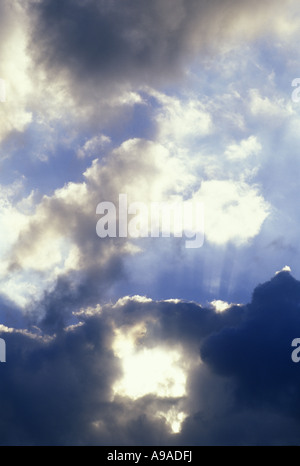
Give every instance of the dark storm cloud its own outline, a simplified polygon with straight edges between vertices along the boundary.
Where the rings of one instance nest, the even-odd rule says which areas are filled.
[[[165,420],[155,417],[157,411],[176,405],[176,399],[162,399],[153,395],[148,395],[135,401],[127,398],[118,397],[112,400],[112,384],[121,374],[120,360],[113,355],[112,346],[113,328],[134,325],[139,322],[144,322],[151,318],[158,321],[153,330],[159,333],[154,339],[150,338],[143,341],[144,347],[167,346],[180,341],[189,346],[188,338],[197,342],[213,329],[222,327],[213,310],[206,310],[192,303],[181,304],[169,303],[145,303],[125,299],[124,304],[106,305],[103,310],[92,315],[80,315],[81,325],[67,330],[62,330],[62,315],[50,310],[67,308],[70,302],[74,306],[74,295],[67,296],[68,287],[61,283],[54,292],[47,297],[49,313],[44,320],[43,326],[52,330],[55,323],[59,331],[56,335],[49,336],[33,326],[30,330],[18,331],[6,330],[1,332],[1,337],[5,339],[7,348],[7,362],[0,365],[1,385],[0,383],[1,445],[27,445],[136,444],[158,444],[163,437],[165,442],[172,442]],[[199,360],[198,350],[192,355]],[[183,324],[186,315],[190,318]],[[180,329],[183,323],[182,336]],[[170,319],[173,311],[174,318]]]
[[[147,332],[143,340],[147,346],[154,346],[163,342],[167,345],[181,343],[188,349],[191,344],[194,350],[196,345],[199,345],[200,341],[208,335],[219,330],[225,326],[235,327],[242,320],[244,312],[244,307],[231,305],[226,313],[217,314],[212,308],[207,308],[192,302],[157,301],[143,302],[132,300],[120,307],[116,307],[114,310],[110,309],[109,314],[118,327],[135,325],[140,322],[148,321]]]
[[[217,48],[234,35],[236,28],[243,31],[243,36],[252,36],[268,27],[276,29],[276,21],[271,25],[267,19],[271,10],[276,19],[281,17],[282,9],[278,15],[279,2],[259,1],[218,0],[209,2],[196,0],[154,0],[150,2],[146,0],[103,1],[95,0],[43,0],[33,5],[31,12],[35,20],[31,48],[36,61],[45,65],[53,79],[58,73],[68,77],[77,88],[80,84],[82,94],[87,95],[91,86],[99,83],[103,86],[118,86],[129,83],[137,85],[154,82],[180,73],[181,66],[197,52]]]
[[[1,381],[0,390],[1,420],[1,445],[20,444],[75,444],[88,443],[89,439],[85,437],[88,429],[93,420],[94,413],[100,410],[105,412],[105,405],[109,399],[110,387],[112,379],[118,371],[114,358],[109,348],[111,333],[103,321],[91,318],[85,325],[64,333],[52,341],[47,342],[39,338],[16,332],[2,334],[6,341],[7,351],[7,363],[0,366]]]
[[[299,366],[291,361],[291,341],[300,335],[300,283],[287,272],[281,272],[270,281],[255,288],[251,304],[244,306],[232,306],[222,313],[216,313],[212,307],[204,308],[195,303],[167,301],[157,302],[135,298],[125,298],[114,304],[108,304],[92,313],[79,314],[80,324],[50,337],[35,328],[25,331],[5,329],[1,333],[7,344],[7,362],[0,365],[1,444],[117,445],[166,444],[180,445],[267,444],[288,444],[299,443],[297,436],[300,427]],[[114,328],[130,328],[141,322],[146,324],[147,332],[139,338],[139,344],[145,348],[158,347],[171,348],[180,344],[186,360],[195,363],[200,362],[199,350],[203,364],[194,365],[188,374],[187,385],[187,396],[182,399],[164,398],[149,394],[136,400],[112,396],[112,385],[122,374],[120,361],[111,350]],[[189,415],[180,434],[171,434],[164,420],[155,414],[179,403]],[[59,306],[54,293],[52,307]]]
[[[300,283],[291,276],[289,272],[281,272],[268,282],[257,287],[254,291],[252,301],[246,308],[246,316],[241,324],[234,328],[227,327],[207,338],[201,348],[201,356],[205,364],[223,381],[230,381],[231,399],[227,403],[227,408],[223,419],[219,419],[217,425],[212,426],[210,443],[257,444],[298,444],[300,396],[299,398],[300,375],[299,366],[291,360],[292,349],[290,342],[300,334]],[[217,382],[212,379],[210,386]]]
[[[297,393],[300,382],[300,372],[298,367],[291,359],[291,342],[300,333],[300,283],[287,272],[280,272],[271,281],[257,287],[254,291],[252,301],[247,307],[247,317],[241,325],[235,328],[226,328],[207,339],[201,350],[201,355],[204,361],[220,374],[234,377],[238,384],[237,394],[241,403],[269,403],[280,406],[291,414],[299,404],[300,400]]]

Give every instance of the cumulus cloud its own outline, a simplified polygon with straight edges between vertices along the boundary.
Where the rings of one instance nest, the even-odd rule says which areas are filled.
[[[9,2],[5,0],[0,5],[0,78],[6,81],[7,100],[0,103],[1,172],[0,177],[0,301],[1,335],[7,342],[7,364],[1,364],[0,405],[3,444],[70,444],[74,445],[153,444],[281,444],[300,443],[294,432],[299,431],[297,365],[291,361],[291,341],[298,336],[299,282],[289,274],[295,270],[299,229],[295,201],[298,190],[298,123],[296,107],[291,102],[290,74],[297,70],[297,30],[299,23],[296,1],[178,0],[105,1],[93,0],[34,0]],[[115,203],[117,228],[119,194],[126,194],[129,203],[138,201],[149,209],[151,202],[178,203],[201,202],[204,207],[204,247],[188,252],[181,238],[98,238],[96,228],[99,217],[97,206],[102,201]],[[279,270],[271,280],[255,288],[250,304],[233,304],[233,287],[239,292],[237,301],[271,270]]]
[[[242,2],[231,0],[211,3],[194,1],[190,2],[164,0],[151,2],[144,1],[137,3],[132,1],[107,3],[90,0],[86,2],[65,0],[55,1],[44,0],[33,4],[30,11],[36,23],[32,33],[32,47],[36,61],[43,64],[52,78],[58,74],[70,83],[75,93],[80,94],[82,100],[92,97],[99,84],[106,90],[113,88],[118,90],[128,85],[150,84],[179,74],[187,60],[197,53],[210,49],[223,49],[220,44],[247,37],[254,37],[268,28],[272,32],[281,32],[292,19],[286,9],[290,2],[255,2],[254,6],[247,1]],[[268,18],[271,12],[276,20],[269,22]]]
[[[297,414],[299,375],[298,367],[291,359],[291,342],[297,335],[299,324],[300,283],[284,270],[254,290],[252,301],[246,305],[224,304],[222,312],[216,312],[216,303],[206,306],[179,300],[156,301],[142,296],[125,297],[117,302],[76,310],[77,323],[60,329],[55,335],[34,327],[22,330],[2,326],[0,330],[7,347],[7,363],[1,365],[2,384],[0,389],[1,421],[3,428],[2,444],[57,445],[126,445],[157,444],[158,440],[165,445],[202,445],[289,444],[300,443],[296,436],[300,420]],[[149,378],[153,370],[151,382],[145,391],[141,385],[142,381],[133,382],[140,374],[131,373],[130,364],[146,364]],[[163,371],[156,382],[155,375],[160,367]],[[163,370],[165,358],[168,367]]]
[[[0,16],[1,20],[0,47],[0,58],[1,64],[0,77],[5,83],[5,102],[1,103],[0,108],[0,143],[11,131],[23,131],[32,119],[32,111],[27,107],[28,97],[31,93],[33,88],[30,76],[30,69],[31,61],[26,49],[27,45],[29,22],[24,2],[15,1],[15,2],[4,1],[1,3]]]
[[[110,142],[110,138],[109,137],[104,135],[99,135],[101,136],[95,136],[87,141],[86,141],[82,147],[78,149],[77,156],[80,158],[95,156],[97,156],[99,152],[100,151]]]
[[[208,241],[217,244],[224,244],[231,240],[237,245],[242,244],[250,240],[258,234],[264,221],[268,217],[270,206],[259,193],[258,189],[246,183],[221,180],[210,180],[203,182],[200,189],[197,194],[202,198],[205,206],[205,231]]]
[[[233,160],[237,160],[246,158],[260,153],[262,147],[255,136],[250,136],[247,140],[242,140],[240,144],[232,144],[226,149],[225,154],[228,159]]]
[[[157,143],[140,139],[132,139],[125,142],[102,160],[96,159],[84,174],[84,181],[80,183],[69,183],[49,196],[44,196],[29,214],[20,217],[21,224],[15,236],[11,237],[2,266],[2,278],[3,292],[23,306],[40,299],[44,291],[52,289],[60,276],[69,274],[72,279],[66,278],[66,282],[71,283],[75,275],[90,284],[94,283],[99,293],[114,283],[122,274],[122,262],[125,255],[132,254],[135,250],[125,238],[99,238],[96,233],[96,225],[99,217],[96,213],[96,206],[103,201],[109,201],[118,205],[120,192],[128,195],[128,203],[137,201],[146,202],[168,200],[173,196],[181,198],[183,190],[194,178],[180,161],[170,155],[167,149]],[[16,228],[17,217],[8,216],[5,210],[8,228]],[[99,145],[95,140],[84,149],[89,150],[94,144]],[[75,279],[74,288],[78,285]]]
[[[257,287],[254,291],[252,301],[247,307],[245,320],[236,328],[225,328],[218,333],[209,337],[201,348],[201,357],[215,372],[231,379],[234,387],[234,399],[237,407],[246,415],[251,409],[253,417],[259,416],[262,411],[269,421],[264,421],[262,427],[257,434],[256,444],[272,443],[276,444],[280,431],[282,436],[278,443],[292,444],[297,442],[293,428],[294,422],[300,422],[295,410],[299,403],[298,391],[299,377],[298,367],[291,359],[291,343],[297,333],[299,326],[299,282],[292,277],[288,271],[284,271],[275,275],[272,280]],[[270,425],[266,428],[272,418],[282,418],[282,426],[286,426],[287,419],[291,419],[291,427],[286,431],[278,425],[278,429],[272,429]],[[244,443],[254,442],[251,427],[247,433],[248,439]]]
[[[148,91],[151,96],[155,97],[160,106],[156,116],[156,121],[158,128],[158,132],[157,137],[160,142],[172,149],[185,147],[202,138],[214,130],[211,116],[204,104],[196,96],[185,99],[181,99],[169,96],[150,89]]]
[[[266,96],[261,96],[257,89],[249,89],[250,105],[250,109],[251,113],[255,116],[259,116],[266,121],[271,119],[273,125],[280,125],[284,119],[294,114],[294,112],[291,101],[287,101],[281,97],[276,96],[272,96],[272,99]]]
[[[93,160],[92,164],[84,173],[84,181],[80,183],[69,183],[57,190],[50,196],[44,196],[31,213],[21,217],[23,222],[18,231],[18,236],[11,242],[2,265],[3,273],[3,292],[24,306],[29,304],[33,300],[40,300],[44,291],[52,289],[59,277],[69,274],[72,279],[65,279],[70,283],[76,275],[79,282],[89,280],[99,291],[114,285],[122,275],[123,258],[140,250],[133,245],[131,238],[99,238],[96,233],[96,226],[99,218],[95,211],[98,203],[105,201],[114,202],[118,218],[119,193],[127,194],[128,205],[133,202],[141,202],[150,209],[151,203],[164,201],[167,205],[177,202],[186,207],[191,203],[204,205],[204,233],[207,242],[214,244],[223,245],[231,241],[238,245],[244,244],[258,234],[269,212],[269,205],[259,193],[258,189],[246,183],[221,180],[205,180],[200,185],[190,167],[185,165],[185,158],[175,157],[169,149],[160,143],[134,137],[124,142],[105,157]],[[89,151],[99,144],[98,138],[88,141],[82,150]],[[189,218],[191,231],[196,231],[195,219]],[[170,234],[177,234],[176,225],[171,226]],[[199,225],[198,212],[194,209],[190,217],[196,216]],[[16,221],[8,216],[6,222],[10,225]],[[151,226],[148,222],[149,237]]]

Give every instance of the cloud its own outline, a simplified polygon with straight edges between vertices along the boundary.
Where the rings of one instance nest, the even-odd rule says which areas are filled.
[[[152,202],[181,203],[185,206],[190,202],[201,202],[204,207],[204,227],[205,241],[212,244],[221,245],[232,242],[238,246],[244,245],[257,235],[269,213],[270,207],[256,187],[241,181],[213,179],[200,182],[193,170],[194,165],[186,164],[187,156],[179,157],[167,146],[161,143],[140,138],[133,138],[127,140],[104,156],[96,158],[84,172],[82,182],[71,182],[56,190],[50,195],[46,195],[32,208],[20,217],[23,222],[7,247],[5,260],[2,265],[2,287],[4,293],[24,308],[34,301],[39,302],[44,292],[55,291],[55,282],[60,288],[59,281],[62,276],[65,285],[73,280],[75,288],[89,281],[96,294],[98,281],[98,294],[113,287],[123,276],[123,264],[125,258],[142,250],[143,244],[137,242],[133,243],[130,238],[99,238],[96,233],[96,226],[99,218],[96,212],[97,205],[103,201],[113,202],[118,207],[120,193],[125,193],[128,198],[128,204],[138,201],[149,207]],[[99,156],[98,151],[104,141],[101,134],[87,141],[80,150],[86,155]],[[258,148],[254,137],[241,144],[242,149],[250,151]],[[9,228],[15,229],[15,218],[6,215],[6,222]],[[20,207],[24,208],[24,200]]]
[[[32,91],[32,84],[30,76],[30,69],[31,61],[26,49],[27,43],[28,19],[24,2],[15,1],[13,3],[6,0],[1,3],[0,16],[0,43],[1,77],[5,82],[5,90],[6,88],[5,102],[0,103],[0,143],[11,131],[23,131],[32,119],[32,111],[26,107],[28,101],[28,97]]]
[[[255,136],[250,136],[247,140],[242,140],[240,144],[232,144],[226,149],[225,153],[226,157],[230,160],[238,160],[246,158],[260,153],[262,147]]]
[[[248,1],[227,0],[226,3],[218,1],[212,3],[193,1],[189,2],[164,0],[151,2],[143,1],[138,3],[128,0],[122,4],[111,2],[108,7],[107,3],[90,0],[85,2],[68,0],[58,1],[43,0],[32,5],[30,12],[34,20],[31,45],[36,62],[43,65],[52,78],[59,76],[71,83],[72,91],[83,101],[94,96],[99,85],[106,92],[117,91],[129,85],[136,86],[160,82],[165,79],[180,75],[187,60],[200,52],[223,49],[221,44],[237,41],[242,37],[252,38],[265,31],[280,32],[292,19],[286,9],[290,2],[255,2],[255,7]],[[272,11],[273,22],[266,21]]]
[[[221,312],[216,312],[215,303],[205,306],[179,300],[156,301],[142,296],[125,297],[116,302],[77,310],[74,314],[78,320],[55,334],[50,334],[35,327],[20,329],[1,327],[1,337],[6,340],[7,362],[0,367],[2,382],[0,388],[1,421],[3,428],[2,445],[128,445],[157,444],[158,434],[163,445],[273,445],[298,444],[297,433],[300,421],[297,408],[300,402],[298,391],[299,369],[291,358],[291,341],[298,336],[299,323],[300,283],[286,271],[281,271],[268,282],[255,287],[251,303],[244,305],[224,304]],[[142,380],[133,383],[139,374],[131,372],[131,363],[147,365],[148,376],[153,375],[146,391],[142,388]],[[154,377],[156,372],[160,374],[160,384]]]
[[[184,406],[187,370],[200,363],[197,354],[197,342],[211,330],[222,327],[215,312],[203,309],[198,304],[175,302],[158,302],[136,296],[129,298],[125,297],[114,304],[107,304],[101,307],[82,309],[76,314],[80,322],[64,328],[60,326],[58,333],[49,335],[35,326],[29,329],[19,330],[2,326],[0,330],[7,346],[7,364],[1,366],[2,383],[0,389],[0,404],[3,415],[2,421],[6,433],[0,442],[7,445],[42,445],[128,444],[157,444],[159,431],[165,441],[172,441],[172,432],[178,431],[185,417]],[[143,387],[143,380],[133,383],[136,378],[136,371],[132,374],[131,362],[141,364],[141,369],[146,365],[151,384]],[[234,323],[239,316],[239,309],[237,315],[227,316],[223,320]],[[61,312],[51,317],[61,320]],[[191,319],[185,320],[187,311]],[[59,299],[56,305],[59,310]]]
[[[92,411],[98,410],[101,404],[105,405],[109,399],[111,376],[119,369],[114,367],[114,358],[110,350],[106,350],[110,337],[109,333],[103,323],[90,321],[88,325],[68,330],[61,337],[54,340],[48,339],[35,333],[20,332],[3,330],[2,334],[5,338],[9,354],[6,367],[1,366],[1,408],[3,415],[1,422],[3,431],[2,444],[10,445],[14,444],[25,445],[41,444],[46,445],[63,444],[67,443],[76,444],[88,443],[88,439],[81,436],[84,418],[89,419],[88,423],[92,421],[93,417]],[[85,408],[91,409],[89,414]]]
[[[200,189],[197,193],[204,203],[205,209],[205,235],[208,241],[217,244],[225,244],[231,240],[238,245],[245,243],[250,240],[258,234],[263,223],[268,215],[270,207],[255,187],[242,182],[236,182],[224,180],[209,180],[203,182]]]
[[[262,97],[257,89],[249,89],[250,105],[250,110],[253,115],[257,117],[259,116],[266,121],[272,121],[272,125],[280,125],[287,118],[294,114],[292,103],[291,101],[285,101],[285,99],[276,96],[271,99],[266,96]]]
[[[155,97],[160,106],[155,119],[157,124],[158,130],[157,139],[163,144],[171,148],[175,146],[177,148],[189,146],[194,142],[202,138],[213,131],[213,125],[211,117],[204,104],[197,97],[185,99],[181,99],[169,96],[162,93],[156,92],[152,89],[148,89],[149,95]]]
[[[9,2],[4,0],[0,7],[0,40],[1,77],[7,82],[7,101],[0,104],[1,179],[0,192],[0,274],[1,334],[7,343],[7,365],[1,365],[0,403],[5,444],[186,444],[296,444],[299,427],[296,365],[291,360],[291,341],[297,337],[299,282],[289,274],[297,269],[298,224],[295,200],[298,188],[298,123],[296,106],[291,103],[291,81],[297,71],[297,33],[299,26],[296,1],[168,0],[107,2],[96,0],[34,0]],[[97,204],[104,200],[118,205],[119,193],[127,193],[128,202],[178,202],[201,201],[204,205],[204,248],[188,251],[179,237],[166,240],[97,237]],[[251,303],[240,304],[249,290],[276,270],[275,278],[255,289]],[[136,366],[143,376],[136,382]]]
[[[99,135],[101,136],[95,136],[87,141],[85,143],[78,151],[76,155],[80,158],[95,156],[97,156],[99,151],[103,150],[104,147],[109,143],[110,143],[110,139],[109,137],[104,135]]]
[[[91,288],[93,283],[99,294],[119,280],[122,275],[122,263],[124,257],[137,251],[126,238],[99,238],[96,233],[96,225],[99,218],[96,214],[96,206],[103,201],[110,201],[118,205],[120,192],[128,195],[128,202],[145,202],[169,200],[173,197],[181,199],[182,193],[193,177],[180,161],[170,155],[168,150],[158,143],[136,138],[126,141],[101,160],[96,158],[84,173],[84,181],[79,183],[69,183],[61,188],[55,190],[53,194],[42,198],[27,215],[19,214],[21,224],[8,243],[2,267],[2,287],[4,293],[23,307],[28,306],[34,300],[39,301],[45,291],[54,291],[56,281],[62,276],[66,277],[65,284],[75,280],[74,288],[83,280],[85,289],[89,281]],[[16,230],[17,215],[9,216],[6,208],[5,215],[7,227]],[[97,139],[85,147],[86,152],[99,143]]]
[[[295,338],[300,322],[299,306],[300,290],[299,282],[292,277],[288,271],[283,271],[276,274],[273,279],[257,287],[254,291],[251,303],[247,306],[245,319],[235,328],[225,328],[207,339],[201,349],[201,358],[214,372],[230,379],[234,388],[233,397],[236,410],[240,409],[244,416],[251,412],[253,418],[261,416],[264,420],[278,417],[278,423],[281,416],[283,420],[282,427],[287,428],[286,420],[290,418],[291,426],[286,432],[283,428],[272,429],[270,422],[266,431],[259,429],[255,439],[251,428],[244,430],[245,439],[243,443],[268,444],[292,444],[297,441],[293,431],[294,422],[299,423],[299,417],[296,413],[299,402],[298,390],[299,380],[298,366],[291,361],[291,342]],[[277,437],[280,431],[281,439]]]

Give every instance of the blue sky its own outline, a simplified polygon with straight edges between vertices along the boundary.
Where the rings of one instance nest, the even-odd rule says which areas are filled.
[[[119,1],[73,0],[3,1],[0,8],[0,77],[6,84],[5,102],[0,102],[0,291],[2,336],[7,342],[7,362],[3,371],[5,383],[3,398],[14,407],[15,395],[18,400],[10,432],[3,441],[10,444],[131,444],[157,441],[157,432],[163,430],[166,444],[296,443],[292,433],[300,421],[278,403],[281,396],[289,397],[288,384],[297,387],[298,377],[289,354],[291,341],[298,336],[295,325],[300,275],[299,256],[299,157],[300,103],[292,99],[292,81],[299,76],[299,39],[300,11],[296,0],[275,1],[221,0],[210,2],[187,0]],[[204,245],[195,249],[186,249],[184,238],[98,238],[96,206],[103,201],[117,203],[121,192],[133,203],[202,202],[204,207]],[[254,411],[241,404],[244,398],[251,401],[251,383],[244,374],[239,360],[230,363],[230,344],[226,358],[226,341],[235,345],[244,334],[256,346],[249,312],[267,334],[269,328],[256,311],[261,305],[278,331],[288,321],[278,348],[283,377],[287,377],[286,385],[276,380],[274,367],[269,368],[279,395],[260,411],[258,403],[265,403],[266,397],[253,397]],[[52,394],[42,368],[45,364],[54,379],[60,370],[86,380],[86,402],[79,400],[74,418],[62,420],[59,441],[48,411],[43,422],[34,405],[32,424],[23,411],[27,402],[29,412],[37,390],[42,389],[58,413],[64,405],[67,418],[72,408],[66,400],[68,391],[62,382]],[[270,313],[275,301],[268,292],[260,305],[255,297],[259,284],[266,291],[268,282],[288,311]],[[26,385],[24,397],[18,398],[20,375],[18,356],[28,374],[36,372],[35,383]],[[154,368],[161,361],[161,374],[138,386],[139,365]],[[272,330],[269,336],[262,334],[257,351],[244,349],[251,362],[258,358],[265,339],[277,346]],[[227,434],[223,422],[232,409],[232,435]],[[212,332],[224,354],[224,362],[215,355]],[[206,433],[197,415],[203,408],[209,427]],[[166,367],[170,367],[171,390],[164,389]],[[286,429],[271,431],[274,418],[281,420]],[[233,394],[232,406],[222,390],[228,383]],[[66,433],[75,418],[79,426],[73,436]],[[265,408],[265,428],[255,429]],[[69,352],[76,345],[77,367]],[[249,422],[249,430],[239,431],[239,423]],[[102,383],[98,380],[103,364],[107,365]],[[265,394],[270,386],[265,381],[259,390]],[[76,383],[74,389],[74,400],[81,397]],[[165,322],[164,307],[168,311],[169,330]],[[193,322],[199,332],[199,342],[193,331]],[[144,423],[139,440],[137,424]],[[2,426],[10,422],[3,413]],[[94,400],[99,387],[99,404]]]

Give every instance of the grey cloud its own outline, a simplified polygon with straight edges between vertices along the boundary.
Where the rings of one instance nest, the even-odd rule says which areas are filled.
[[[87,427],[92,423],[94,414],[108,402],[111,382],[119,370],[115,360],[109,348],[111,333],[102,320],[91,319],[84,326],[57,336],[53,341],[47,341],[18,333],[6,333],[2,336],[6,339],[7,353],[7,363],[1,366],[0,404],[2,413],[2,445],[16,444],[55,444],[80,444],[89,440],[85,438]]]
[[[100,85],[106,92],[110,89],[119,89],[129,85],[136,86],[160,82],[166,78],[173,78],[181,74],[187,61],[200,52],[219,49],[225,41],[234,38],[236,28],[243,22],[244,27],[240,27],[239,34],[252,36],[267,29],[277,28],[267,20],[271,11],[278,22],[284,15],[284,9],[288,2],[220,0],[208,2],[200,1],[167,0],[141,1],[127,0],[122,2],[114,1],[98,1],[44,0],[32,6],[31,13],[35,19],[31,46],[36,62],[45,66],[52,79],[60,75],[68,78],[75,95],[82,100],[91,96]]]
[[[114,355],[111,348],[114,327],[120,328],[124,325],[134,326],[138,320],[145,321],[151,314],[159,320],[161,315],[172,303],[166,304],[166,309],[161,308],[159,303],[152,303],[151,308],[139,303],[140,317],[136,319],[138,312],[135,300],[129,300],[125,305],[109,306],[91,316],[87,315],[80,316],[81,325],[69,330],[61,330],[51,337],[34,327],[31,331],[2,331],[1,336],[5,339],[7,347],[7,363],[0,366],[1,380],[0,395],[2,434],[1,445],[70,445],[157,444],[161,442],[172,442],[169,431],[164,420],[156,417],[157,411],[176,405],[179,401],[175,399],[162,399],[150,394],[135,401],[128,398],[117,397],[112,401],[112,384],[122,374],[119,360]],[[59,309],[62,302],[53,294],[53,304]],[[144,341],[145,347],[153,346],[153,342]],[[162,342],[159,337],[156,343],[161,346]],[[163,333],[167,334],[170,329],[165,328]],[[173,339],[177,340],[178,335],[173,334]],[[198,311],[203,311],[199,306]]]
[[[124,258],[130,254],[130,241],[126,238],[98,238],[96,231],[96,226],[100,216],[96,214],[96,208],[99,202],[104,201],[114,202],[117,207],[119,200],[119,193],[128,193],[130,200],[140,200],[151,201],[153,194],[163,196],[166,191],[175,190],[179,178],[183,182],[183,171],[171,164],[174,176],[169,177],[168,164],[170,159],[167,151],[157,144],[140,139],[128,140],[102,161],[95,161],[85,173],[85,181],[81,183],[72,183],[54,192],[52,196],[44,196],[29,219],[29,223],[20,233],[10,252],[7,270],[8,274],[23,274],[35,266],[35,273],[43,278],[41,288],[45,290],[44,301],[36,303],[35,310],[41,315],[46,315],[49,323],[52,295],[62,304],[52,311],[56,314],[62,313],[62,323],[74,307],[74,303],[80,303],[84,306],[88,305],[96,299],[103,300],[112,287],[122,279],[126,279],[124,271]],[[71,269],[64,265],[56,278],[56,284],[50,279],[53,291],[49,292],[49,274],[53,273],[54,266],[51,266],[52,252],[58,247],[56,242],[63,239],[69,247],[76,247],[78,262]],[[49,268],[35,264],[45,247],[49,249],[45,262],[49,259]],[[59,320],[55,318],[56,325]]]
[[[80,324],[70,329],[63,328],[55,335],[41,332],[35,327],[30,331],[2,330],[1,335],[7,342],[7,363],[0,365],[1,378],[0,392],[1,423],[3,428],[2,444],[119,445],[163,445],[274,445],[298,444],[297,433],[299,429],[299,369],[291,360],[291,340],[296,337],[299,326],[299,283],[287,272],[281,272],[268,282],[255,289],[251,303],[243,306],[230,306],[224,313],[216,313],[212,307],[204,307],[192,302],[153,301],[137,297],[128,298],[77,314]],[[114,329],[131,328],[143,322],[148,330],[139,336],[138,345],[143,348],[164,348],[167,352],[180,345],[184,360],[191,365],[187,372],[187,396],[173,398],[148,394],[134,400],[126,396],[112,396],[112,385],[122,374],[121,362],[113,352]],[[156,414],[176,405],[189,414],[179,434],[172,434],[164,419]],[[52,307],[59,309],[59,297],[52,294]]]

